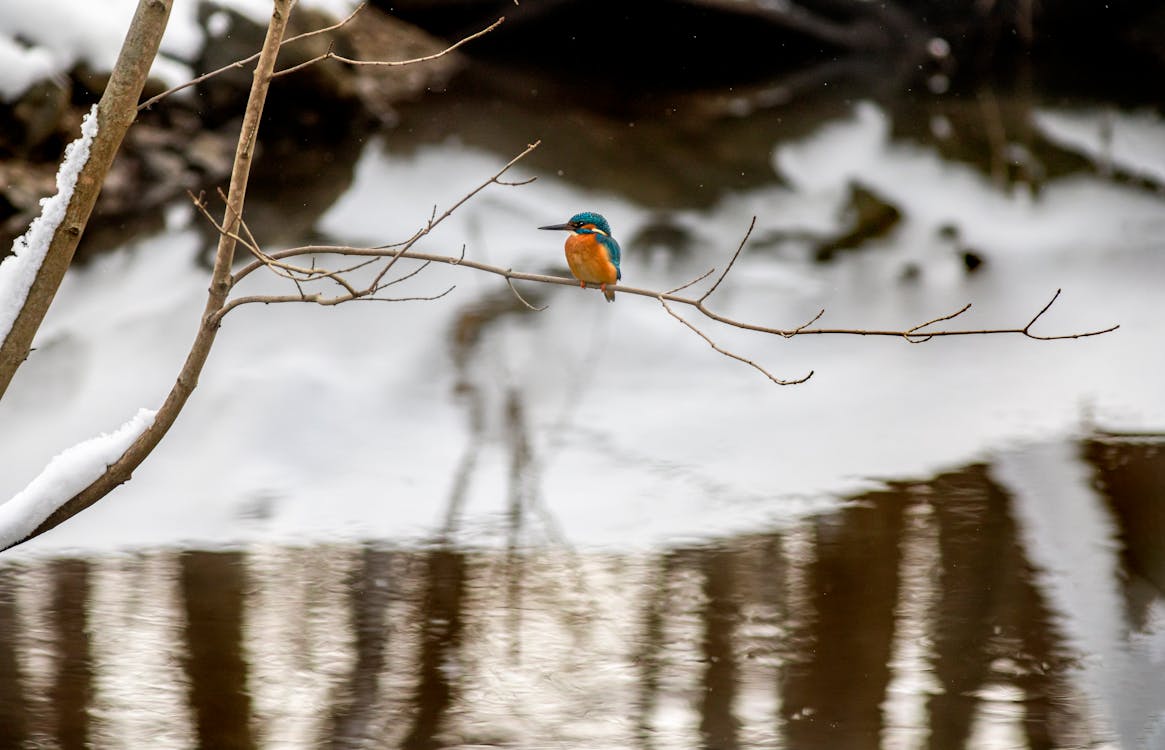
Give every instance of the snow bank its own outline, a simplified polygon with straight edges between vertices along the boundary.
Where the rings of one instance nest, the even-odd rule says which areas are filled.
[[[137,0],[106,0],[99,2],[84,0],[39,0],[35,2],[7,2],[0,16],[0,100],[11,101],[20,97],[34,82],[66,73],[81,62],[98,72],[108,72],[113,66],[137,4]],[[206,35],[198,20],[199,3],[194,0],[175,0],[159,54],[150,73],[171,87],[193,77],[189,64],[206,44]],[[272,7],[270,0],[221,0],[216,4],[236,11],[259,23],[267,23]],[[353,0],[313,0],[299,5],[326,10],[342,18],[355,6]]]
[[[14,241],[11,255],[0,264],[0,342],[6,340],[45,258],[56,229],[64,217],[79,175],[89,157],[91,144],[98,131],[97,105],[93,105],[81,124],[81,137],[68,145],[56,178],[57,194],[41,200],[41,214],[34,220],[26,233]]]
[[[100,435],[73,446],[54,457],[40,474],[24,489],[6,503],[0,505],[0,550],[23,539],[60,506],[94,481],[153,423],[157,411],[142,408],[131,419],[114,432]]]
[[[10,101],[20,96],[38,81],[49,78],[57,72],[57,65],[52,54],[48,50],[38,47],[27,47],[6,36],[0,36],[0,100]]]
[[[1162,119],[1157,113],[1145,111],[1125,112],[1096,107],[1073,110],[1061,109],[1037,109],[1033,117],[1035,125],[1047,138],[1065,149],[1073,151],[1104,167],[1113,166],[1155,181],[1165,181],[1165,130]]]

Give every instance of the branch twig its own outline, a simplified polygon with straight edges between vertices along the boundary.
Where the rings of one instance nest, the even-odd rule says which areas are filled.
[[[961,316],[971,305],[904,330],[883,330],[852,328],[810,328],[826,313],[823,308],[801,325],[788,329],[753,324],[717,313],[705,305],[706,293],[700,297],[686,297],[676,294],[676,290],[665,292],[622,285],[607,287],[623,294],[650,297],[660,302],[666,311],[703,339],[717,352],[753,367],[777,384],[786,385],[803,383],[812,376],[812,372],[800,378],[788,379],[779,378],[752,360],[724,349],[689,321],[678,315],[669,303],[689,305],[709,319],[733,327],[790,338],[807,335],[836,335],[885,336],[902,338],[911,343],[922,343],[938,337],[1015,334],[1043,341],[1083,338],[1105,334],[1118,329],[1119,325],[1101,329],[1050,336],[1033,334],[1030,329],[1047,311],[1059,296],[1060,290],[1023,328],[954,329],[920,332],[925,327]],[[349,256],[391,257],[395,261],[401,259],[460,266],[500,276],[526,306],[537,312],[547,308],[532,305],[519,295],[513,281],[517,280],[576,287],[578,282],[573,278],[521,272],[464,258],[464,254],[456,257],[417,252],[405,249],[362,248],[330,246],[306,246],[272,253],[275,259],[305,254],[328,253]],[[236,272],[236,278],[242,278],[265,264],[254,262]],[[220,318],[244,300],[232,300],[220,313]],[[710,275],[711,270],[702,276],[677,288],[683,289]],[[266,301],[263,297],[245,298],[245,303]],[[327,304],[335,304],[344,300],[332,298]]]
[[[262,52],[258,52],[248,57],[238,60],[164,91],[150,98],[138,105],[138,111],[149,109],[157,102],[179,91],[217,76],[233,68],[240,68],[259,59]],[[280,43],[280,47],[300,40],[340,29],[351,21],[366,7],[367,3],[362,2],[344,19],[330,26],[297,35],[284,40]]]
[[[518,291],[514,285],[511,278],[507,277],[506,282],[516,298],[526,307],[531,310],[537,312],[542,312],[548,309],[548,305],[540,306],[536,306],[526,300]]]
[[[465,44],[487,34],[495,29],[504,22],[505,17],[499,17],[496,21],[487,27],[458,41],[440,52],[417,58],[399,61],[369,61],[352,59],[335,53],[332,49],[311,59],[274,73],[274,77],[279,77],[290,74],[309,66],[330,59],[357,66],[396,67],[426,62],[438,59],[454,51]]]
[[[699,276],[681,285],[668,290],[667,294],[673,294],[682,290],[690,287],[714,273],[716,269],[713,267]]]
[[[419,273],[432,260],[409,254],[410,249],[421,239],[428,235],[455,211],[491,184],[508,185],[501,177],[517,163],[537,148],[541,142],[535,141],[488,178],[467,193],[439,215],[435,206],[427,222],[405,242],[371,248],[369,253],[348,253],[342,248],[318,246],[313,250],[293,255],[319,254],[361,255],[371,259],[350,266],[346,269],[312,269],[310,275],[303,269],[282,262],[283,258],[294,256],[284,253],[266,254],[246,242],[242,243],[257,257],[255,261],[236,272],[232,278],[232,285],[237,284],[257,268],[265,266],[274,269],[292,269],[305,274],[299,281],[310,282],[329,277],[344,286],[347,293],[336,297],[326,297],[319,294],[306,296],[303,301],[332,305],[374,296],[381,289],[401,282]],[[367,286],[358,287],[342,279],[344,274],[363,267],[380,259],[387,260]],[[390,281],[384,279],[401,257],[418,258],[425,262],[421,267]],[[216,324],[231,310],[243,304],[264,301],[257,296],[229,300],[214,316]],[[440,256],[440,262],[458,265],[464,258],[464,246],[459,258]],[[220,234],[224,229],[211,218]],[[531,178],[515,184],[527,184]],[[288,301],[279,296],[277,301]],[[533,310],[538,308],[527,303]]]
[[[815,374],[812,370],[801,378],[789,380],[778,378],[756,362],[718,346],[713,340],[694,325],[675,312],[668,304],[664,298],[660,295],[659,300],[664,309],[673,317],[701,338],[718,353],[746,364],[759,371],[775,384],[782,385],[792,385],[804,383]]]
[[[742,252],[755,226],[757,217],[754,215],[751,220],[749,226],[741,240],[735,252],[726,267],[710,288],[698,299],[702,304],[717,288],[730,271]]]
[[[915,337],[916,332],[923,328],[935,323],[946,321],[957,317],[970,309],[972,303],[968,303],[960,309],[952,313],[938,317],[918,325],[906,331],[903,335],[906,340],[911,343],[922,343],[931,340],[931,336],[927,334],[922,334],[920,338]]]
[[[927,339],[959,336],[1017,334],[1033,339],[1045,341],[1083,338],[1107,334],[1120,328],[1119,324],[1100,329],[1048,336],[1033,334],[1029,330],[1039,318],[1043,316],[1059,296],[1059,290],[1045,307],[1023,327],[940,330],[917,333],[923,326],[955,317],[951,314],[905,329],[817,328],[809,327],[822,317],[825,310],[820,310],[807,322],[789,329],[760,325],[732,318],[714,311],[696,297],[685,297],[677,294],[619,284],[607,288],[626,295],[637,295],[691,306],[710,319],[734,327],[788,338],[811,335],[844,335],[906,338],[923,336]],[[402,252],[377,248],[314,245],[287,249],[271,253],[272,258],[277,259],[312,254],[333,254],[357,257],[394,257],[465,267],[509,279],[578,287],[578,281],[572,278],[524,272],[459,257],[411,251]],[[255,261],[236,272],[236,278],[240,279],[263,267],[262,263]]]

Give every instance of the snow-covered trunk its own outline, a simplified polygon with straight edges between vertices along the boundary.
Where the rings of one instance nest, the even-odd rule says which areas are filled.
[[[24,237],[17,241],[15,257],[4,264],[0,278],[0,399],[16,371],[28,355],[34,337],[70,264],[106,175],[126,132],[136,117],[138,101],[161,41],[169,16],[172,0],[140,0],[104,94],[87,122],[91,132],[71,148],[58,176],[58,195],[44,203],[43,212]]]

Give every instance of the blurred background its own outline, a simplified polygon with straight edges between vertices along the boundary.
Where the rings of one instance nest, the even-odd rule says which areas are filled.
[[[1043,336],[1121,327],[1098,338],[1042,342],[1015,335],[908,341],[854,336],[767,337],[688,318],[721,345],[803,385],[782,387],[710,348],[648,298],[529,284],[518,289],[545,312],[525,308],[500,279],[459,268],[427,268],[397,288],[400,296],[449,295],[431,302],[243,307],[228,315],[198,388],[172,432],[125,486],[53,532],[0,556],[0,748],[62,747],[1165,748],[1165,268],[1164,9],[1150,2],[832,0],[410,1],[373,3],[337,33],[283,48],[282,67],[334,48],[360,60],[423,57],[506,16],[498,30],[428,64],[384,70],[323,63],[277,80],[268,103],[245,218],[266,251],[310,243],[379,245],[407,238],[537,139],[542,144],[509,175],[527,186],[489,186],[417,247],[525,271],[566,275],[561,235],[536,230],[586,209],[605,214],[623,248],[624,282],[664,291],[726,264],[755,216],[749,245],[709,304],[732,318],[791,329],[823,310],[822,326],[901,330],[973,304],[950,328],[1021,328],[1062,290],[1032,331]],[[185,193],[225,187],[251,73],[239,69],[152,105],[130,132],[72,268],[29,357],[0,404],[0,500],[15,495],[60,451],[161,404],[199,323],[216,238]],[[1,2],[0,248],[26,229],[81,118],[102,90],[134,3]],[[257,51],[268,6],[259,0],[215,4],[177,0],[148,95]],[[335,23],[355,6],[341,1],[299,4],[293,34]],[[285,280],[253,273],[236,293],[289,293]]]

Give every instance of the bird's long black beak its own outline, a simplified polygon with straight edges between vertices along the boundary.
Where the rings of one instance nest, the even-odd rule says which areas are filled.
[[[539,229],[544,230],[570,230],[574,228],[568,223],[563,223],[563,224],[544,226],[538,227]]]

